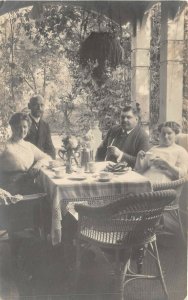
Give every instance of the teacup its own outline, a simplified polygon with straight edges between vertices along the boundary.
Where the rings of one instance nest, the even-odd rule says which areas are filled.
[[[59,162],[55,160],[51,160],[50,162],[49,160],[49,166],[50,168],[54,168],[58,166],[59,164]]]
[[[152,152],[149,151],[145,153],[146,158],[149,160],[150,160],[152,156]]]
[[[148,152],[150,151],[146,152],[145,156],[147,159],[147,163],[150,168],[152,166],[152,162],[155,157],[152,152]]]
[[[110,174],[106,172],[100,172],[99,175],[100,179],[110,179],[112,174]]]
[[[90,173],[95,173],[96,171],[96,163],[94,162],[89,162],[88,164],[88,168]]]
[[[65,169],[59,169],[61,170],[57,170],[55,171],[55,175],[58,179],[59,178],[65,177],[64,176],[66,172],[65,171]]]

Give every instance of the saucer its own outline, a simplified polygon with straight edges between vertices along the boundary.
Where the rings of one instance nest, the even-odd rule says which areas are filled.
[[[64,178],[65,175],[60,176],[54,175],[55,180],[56,179],[60,179]]]
[[[114,175],[123,175],[128,171],[121,172],[123,171],[116,171],[118,172],[113,172]]]
[[[98,181],[101,182],[107,182],[111,180],[111,178],[98,178]]]
[[[79,181],[84,180],[87,178],[84,176],[73,176],[75,177],[70,177],[67,179],[72,180]]]

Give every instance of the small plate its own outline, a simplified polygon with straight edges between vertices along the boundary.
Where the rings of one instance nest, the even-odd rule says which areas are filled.
[[[111,180],[111,178],[99,178],[98,181],[101,182],[107,182]]]
[[[81,177],[70,177],[67,179],[72,180],[79,181],[84,180],[87,178],[83,176],[84,177],[79,176]]]
[[[54,175],[54,178],[57,179],[62,179],[66,176],[64,175],[60,176]]]
[[[132,169],[129,167],[127,168],[119,171],[115,171],[113,172],[114,176],[115,174],[120,175],[122,175],[126,173]]]
[[[63,166],[58,166],[60,167],[54,167],[50,169],[53,171],[58,171],[65,170],[65,167]]]
[[[128,171],[116,171],[118,172],[113,172],[114,175],[122,175],[126,173]]]

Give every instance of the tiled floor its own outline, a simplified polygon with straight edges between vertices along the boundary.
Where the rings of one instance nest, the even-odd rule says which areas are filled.
[[[61,246],[54,248],[36,240],[30,240],[22,243],[19,254],[19,269],[13,268],[11,264],[11,254],[8,242],[0,242],[0,300],[15,300],[19,299],[34,300],[57,300],[61,299],[66,300],[80,300],[89,299],[93,300],[112,299],[114,300],[119,298],[113,292],[113,278],[109,276],[111,269],[108,264],[104,261],[102,256],[98,255],[94,258],[91,252],[86,253],[83,259],[82,270],[79,282],[79,287],[76,294],[72,287],[74,272],[66,267],[67,263],[63,258],[63,247]],[[170,297],[169,300],[183,300],[186,295],[186,250],[181,241],[175,238],[164,237],[159,239],[159,249],[161,260]],[[156,280],[137,280],[128,284],[125,293],[125,300],[161,300],[165,299],[162,291],[160,282]],[[149,272],[155,272],[155,268],[149,256],[143,268]],[[74,258],[74,249],[68,255]],[[33,277],[30,277],[31,273]]]

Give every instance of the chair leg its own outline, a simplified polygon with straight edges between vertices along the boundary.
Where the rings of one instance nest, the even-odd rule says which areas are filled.
[[[75,273],[74,286],[77,291],[78,283],[79,275],[80,271],[81,259],[81,248],[80,241],[78,240],[76,240],[76,268]]]
[[[142,247],[136,250],[136,262],[137,266],[138,274],[142,274],[143,263],[146,250],[145,247]]]
[[[169,299],[168,293],[166,285],[164,278],[164,277],[161,265],[159,256],[158,249],[156,241],[155,241],[151,244],[153,244],[154,256],[155,254],[157,261],[156,259],[157,266],[160,276],[160,280],[166,297],[166,299]]]
[[[123,270],[122,267],[122,263],[120,257],[120,253],[119,249],[116,249],[115,254],[115,263],[113,267],[113,275],[115,275],[115,281],[114,279],[115,287],[114,292],[115,290],[114,298],[116,294],[117,296],[118,297],[114,299],[123,300],[124,300],[124,273],[126,273],[127,272],[125,266]]]
[[[115,264],[114,268],[115,272],[115,292],[119,294],[120,294],[120,300],[123,300],[123,289],[121,274],[121,266],[119,254],[119,250],[116,249],[115,254]]]
[[[121,300],[124,300],[124,292],[125,286],[127,282],[126,281],[126,277],[129,272],[130,264],[131,261],[129,257],[126,261],[124,268],[122,271],[121,282]]]

